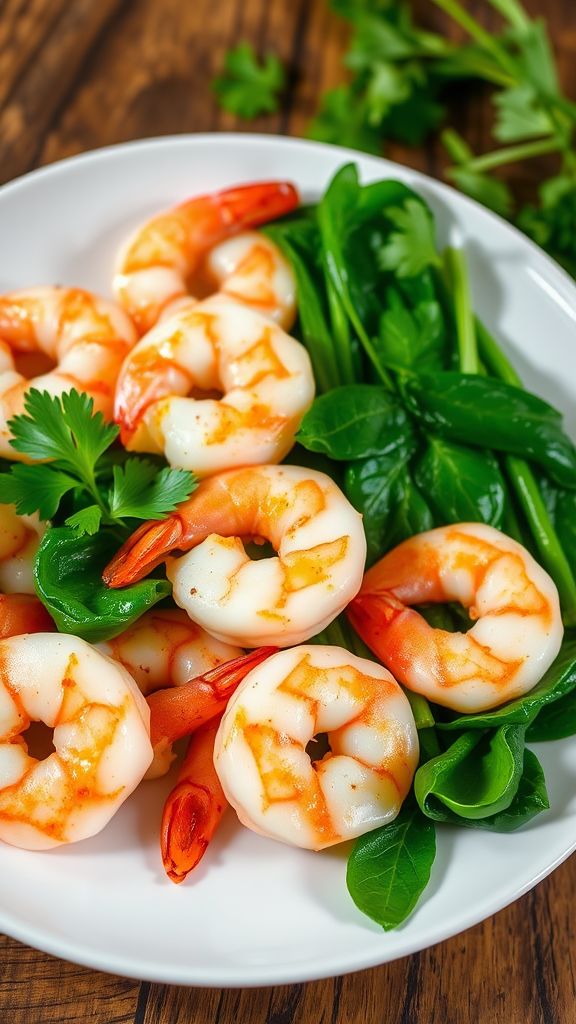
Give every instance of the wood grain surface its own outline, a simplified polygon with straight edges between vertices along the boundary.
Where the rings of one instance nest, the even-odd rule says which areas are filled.
[[[347,43],[347,29],[322,0],[87,0],[0,0],[0,181],[6,181],[30,169],[76,153],[128,139],[181,132],[244,130],[304,135],[321,91],[342,81],[341,57]],[[533,891],[491,919],[461,935],[417,955],[369,971],[309,984],[252,990],[185,989],[128,980],[87,970],[32,950],[7,937],[0,937],[0,1022],[19,1024],[310,1024],[466,1024],[473,1021],[496,1024],[571,1024],[576,1021],[576,932],[571,902],[576,886],[576,858],[572,858]],[[289,84],[280,112],[245,124],[218,109],[209,85],[228,47],[246,38],[262,52],[273,49],[289,67]],[[573,98],[576,92],[576,0],[533,0],[525,6],[548,19],[564,84]],[[482,92],[460,96],[453,120],[475,148],[489,144],[490,106]],[[432,144],[419,152],[390,145],[387,155],[437,176],[442,172],[443,160],[439,145]],[[523,192],[535,187],[543,165],[534,162],[514,184]],[[470,0],[465,6],[491,28],[497,21],[482,0]],[[421,0],[421,10],[430,24],[443,24],[429,0]]]

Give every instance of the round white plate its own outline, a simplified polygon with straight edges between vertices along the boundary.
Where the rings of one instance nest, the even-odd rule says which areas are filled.
[[[539,747],[548,782],[551,809],[519,833],[508,835],[438,828],[438,854],[429,887],[407,924],[387,934],[355,909],[345,886],[346,849],[313,854],[257,837],[239,826],[230,812],[197,873],[179,887],[164,877],[158,849],[158,822],[167,781],[142,785],[101,835],[72,847],[35,855],[5,846],[0,847],[0,927],[14,937],[61,957],[110,972],[168,983],[214,986],[249,986],[302,981],[344,973],[404,956],[463,930],[510,903],[548,874],[576,847],[576,739]],[[290,139],[237,135],[164,138],[119,146],[71,159],[34,173],[0,190],[0,291],[43,283],[82,285],[109,295],[112,263],[117,246],[132,227],[161,208],[199,192],[257,179],[282,178],[296,182],[307,200],[317,197],[341,163],[355,160],[365,180],[399,177],[419,190],[436,210],[440,239],[466,244],[477,310],[502,341],[526,383],[565,412],[570,432],[576,436],[576,287],[559,268],[510,226],[454,191],[408,169],[350,151]]]

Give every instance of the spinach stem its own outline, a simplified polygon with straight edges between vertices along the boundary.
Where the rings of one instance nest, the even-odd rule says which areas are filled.
[[[410,704],[417,730],[432,729],[435,725],[435,720],[430,707],[429,703],[425,697],[404,687],[402,688]]]
[[[476,338],[475,320],[472,305],[468,276],[465,259],[462,250],[448,247],[443,254],[444,264],[454,298],[454,310],[456,323],[460,370],[464,373],[479,373],[479,365]]]
[[[559,591],[565,624],[569,626],[576,626],[576,581],[542,497],[532,469],[526,461],[514,456],[507,456],[504,461],[507,476],[525,516],[544,566],[554,579]],[[477,336],[482,358],[495,377],[515,386],[522,386],[520,378],[490,333],[480,321],[476,319]]]

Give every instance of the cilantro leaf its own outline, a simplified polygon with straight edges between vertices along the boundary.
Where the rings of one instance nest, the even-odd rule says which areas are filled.
[[[51,519],[55,514],[64,495],[76,487],[79,483],[73,477],[48,465],[36,465],[14,464],[9,473],[0,474],[0,491],[3,502],[14,504],[19,515],[33,514],[37,510],[42,520]]]
[[[113,466],[113,485],[109,498],[110,512],[116,518],[159,519],[174,511],[178,504],[186,500],[198,484],[192,473],[167,467],[159,470],[153,462],[144,459],[132,458],[126,461],[123,466]]]
[[[100,454],[109,447],[118,434],[118,427],[105,422],[102,413],[93,413],[93,400],[86,395],[73,391],[56,398],[47,392],[30,389],[25,398],[25,414],[16,415],[7,423],[13,435],[10,443],[15,450],[35,461],[49,460],[58,468],[79,476],[82,481],[88,472],[91,476],[94,463]]]
[[[322,108],[308,127],[308,137],[320,141],[339,145],[378,155],[381,149],[380,133],[376,127],[368,123],[365,101],[348,86],[341,86],[324,93]]]
[[[89,535],[94,535],[100,528],[103,513],[101,508],[94,504],[82,509],[72,515],[65,520],[65,525],[73,528],[78,536]]]
[[[540,189],[540,206],[529,204],[521,210],[517,220],[518,226],[530,236],[538,244],[544,248],[576,278],[576,180],[566,175],[560,175],[546,181]]]
[[[396,289],[389,288],[386,295],[388,308],[382,313],[379,326],[379,336],[386,364],[396,369],[436,370],[444,368],[444,324],[440,304],[435,301],[423,301],[412,307],[405,303],[401,295]]]
[[[550,134],[553,130],[553,126],[549,116],[538,104],[538,98],[532,87],[527,82],[519,86],[507,89],[494,95],[494,102],[497,112],[494,134],[496,138],[503,142],[511,142]]]
[[[249,43],[244,42],[227,52],[224,62],[224,72],[213,81],[212,87],[218,98],[220,106],[227,111],[240,117],[250,119],[260,114],[276,112],[279,106],[279,94],[285,85],[285,74],[282,64],[274,54],[269,54],[259,63],[253,48]]]
[[[391,233],[386,243],[380,250],[378,256],[381,268],[395,272],[400,277],[414,277],[427,267],[433,265],[440,266],[440,259],[435,246],[433,219],[426,206],[420,201],[411,198],[406,200],[402,207],[386,209],[385,215],[398,229]]]

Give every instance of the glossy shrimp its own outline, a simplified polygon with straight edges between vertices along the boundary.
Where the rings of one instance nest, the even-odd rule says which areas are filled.
[[[193,470],[200,477],[236,466],[280,461],[292,447],[301,419],[313,400],[315,388],[311,363],[304,346],[259,314],[238,304],[226,296],[217,295],[195,305],[190,303],[151,330],[128,356],[117,383],[115,413],[124,445],[130,450],[162,453],[172,466]]]
[[[148,706],[127,671],[78,638],[62,634],[40,634],[11,637],[0,641],[0,840],[26,849],[41,850],[87,838],[101,830],[142,778],[152,758]],[[53,730],[54,751],[42,760],[29,754],[25,734],[31,722],[42,722]]]
[[[557,590],[552,580],[521,545],[490,526],[471,523],[443,527],[412,537],[395,548],[367,572],[360,592],[347,611],[355,630],[402,684],[435,702],[461,712],[475,712],[495,707],[532,689],[559,652],[563,631]],[[466,633],[433,629],[411,604],[457,601],[466,608],[475,625]]]
[[[47,631],[54,627],[47,611],[34,594],[33,562],[44,528],[37,516],[18,516],[13,505],[0,505],[0,639],[28,632]]]
[[[399,685],[385,668],[339,648],[309,645],[280,652],[249,673],[228,704],[215,740],[214,764],[226,797],[244,825],[262,834],[296,846],[318,850],[358,836],[393,820],[408,792],[418,763],[418,737],[410,706]],[[317,734],[327,734],[328,752],[313,761],[307,748]]]
[[[147,612],[131,626],[116,637],[100,644],[99,649],[122,665],[135,680],[141,692],[146,695],[163,688],[182,685],[221,664],[241,656],[243,652],[241,648],[224,643],[209,634],[192,621],[184,611],[179,609],[154,609]]]
[[[148,699],[151,715],[151,738],[154,745],[155,762],[164,760],[164,754],[174,740],[192,734],[187,754],[180,768],[176,785],[167,798],[162,818],[161,849],[164,868],[173,882],[180,883],[201,860],[220,821],[227,803],[213,763],[214,739],[222,713],[232,693],[251,670],[276,652],[276,648],[261,648],[209,671],[178,688],[158,691]]]
[[[114,281],[114,291],[119,301],[128,312],[142,334],[149,330],[171,303],[189,295],[189,283],[203,258],[211,248],[243,230],[272,220],[294,209],[298,203],[298,194],[293,186],[284,182],[261,182],[196,197],[154,217],[132,235],[119,254]]]
[[[290,329],[295,319],[296,307],[296,284],[292,268],[275,244],[259,232],[244,232],[211,249],[206,257],[204,269],[205,286],[210,292],[217,291],[238,302],[249,306],[265,317],[274,321],[286,330]]]
[[[116,381],[123,361],[136,339],[135,329],[124,312],[116,305],[79,288],[46,287],[14,292],[0,297],[0,455],[12,459],[21,458],[9,444],[10,432],[7,423],[11,417],[23,411],[26,392],[33,387],[57,395],[75,388],[92,396],[95,408],[112,419]],[[45,366],[18,366],[18,357],[27,361],[43,359]]]
[[[360,588],[367,546],[360,517],[331,478],[319,472],[290,465],[253,467],[230,471],[203,481],[191,498],[163,521],[144,524],[123,546],[104,572],[104,581],[113,587],[121,587],[142,578],[162,561],[167,561],[167,573],[172,583],[174,600],[188,615],[220,640],[250,648],[270,643],[282,647],[300,643],[319,632],[342,611]],[[252,561],[242,541],[249,539],[267,539],[278,554]],[[188,552],[179,558],[169,558],[174,551]]]

